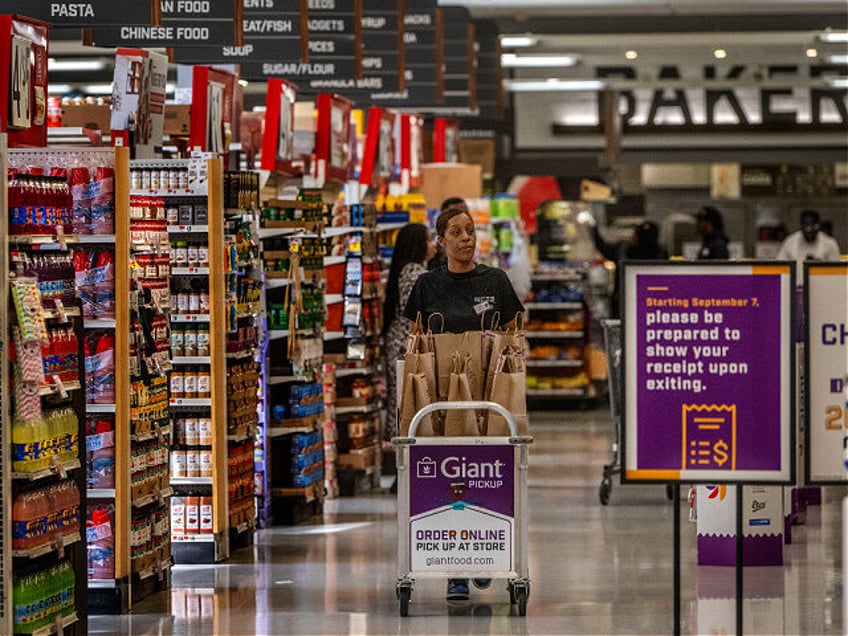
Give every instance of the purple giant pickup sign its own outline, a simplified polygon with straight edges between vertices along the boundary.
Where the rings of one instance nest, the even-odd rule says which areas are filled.
[[[789,483],[794,476],[793,428],[794,352],[791,328],[793,289],[791,264],[759,263],[625,264],[625,309],[623,322],[624,437],[624,480],[683,481],[690,483]]]
[[[472,438],[449,438],[463,443],[450,444],[422,443],[411,445],[409,455],[409,569],[416,572],[437,572],[505,574],[514,571],[515,563],[516,447],[509,444],[475,444]]]

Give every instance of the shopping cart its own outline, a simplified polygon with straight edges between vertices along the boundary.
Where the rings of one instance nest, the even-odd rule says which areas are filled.
[[[401,616],[407,616],[415,579],[480,578],[506,579],[511,605],[517,606],[519,616],[525,616],[530,587],[526,546],[527,533],[526,496],[529,447],[533,440],[531,436],[519,436],[514,416],[500,404],[484,401],[434,402],[419,410],[411,420],[408,437],[395,437],[398,484],[398,576],[396,591]],[[417,428],[424,417],[437,410],[492,410],[504,417],[512,434],[508,437],[416,437]]]
[[[605,348],[607,361],[610,409],[613,428],[610,462],[604,466],[602,479],[599,492],[600,501],[602,505],[608,505],[612,488],[612,476],[620,474],[621,470],[620,454],[621,440],[621,397],[622,381],[621,370],[622,354],[621,321],[617,319],[607,319],[602,321]]]
[[[620,319],[604,319],[602,323],[608,371],[609,394],[611,417],[613,428],[610,462],[604,466],[602,479],[599,490],[599,498],[602,505],[608,505],[612,488],[612,477],[622,472],[620,451],[621,447],[622,411],[622,404],[621,399],[623,386],[622,363],[622,344],[621,323]],[[666,487],[666,496],[669,500],[673,499],[673,486],[669,483]]]

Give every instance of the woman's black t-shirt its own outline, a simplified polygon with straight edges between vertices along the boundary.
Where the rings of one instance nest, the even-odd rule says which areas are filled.
[[[421,275],[416,282],[404,310],[404,316],[414,321],[420,311],[425,329],[432,314],[439,313],[444,317],[444,329],[437,317],[430,326],[436,332],[443,331],[457,333],[492,328],[492,321],[496,319],[500,325],[508,323],[524,310],[505,271],[478,263],[473,271],[462,273],[451,273],[445,265]]]

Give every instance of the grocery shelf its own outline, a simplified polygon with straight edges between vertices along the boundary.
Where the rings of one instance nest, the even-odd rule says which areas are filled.
[[[167,228],[168,233],[176,234],[183,233],[189,234],[190,233],[201,233],[209,235],[209,225],[169,225]]]
[[[213,481],[213,477],[172,477],[170,477],[170,486],[181,486],[204,485],[212,485]]]
[[[80,468],[81,464],[79,459],[73,459],[68,461],[62,462],[40,470],[29,472],[11,472],[12,479],[34,481],[56,475],[62,472],[66,472]]]
[[[106,488],[90,488],[86,490],[86,495],[88,499],[114,499],[116,495],[116,490],[113,488],[110,489]]]
[[[117,406],[116,404],[86,404],[86,414],[113,414],[116,412]]]
[[[561,338],[576,339],[585,337],[583,331],[554,330],[550,331],[534,330],[527,330],[525,333],[526,338]]]
[[[212,403],[212,400],[207,398],[171,398],[169,401],[169,406],[174,407],[211,407]]]
[[[541,367],[581,367],[585,364],[583,360],[535,360],[529,357],[526,361],[526,366]]]
[[[582,310],[583,306],[581,302],[571,301],[567,301],[547,302],[542,301],[538,302],[529,302],[525,303],[525,308],[528,309],[553,310],[557,309],[566,310]]]
[[[560,389],[527,389],[526,392],[527,397],[584,397],[586,393],[584,389],[580,388],[564,388]]]
[[[30,549],[24,549],[12,550],[12,556],[16,558],[28,558],[33,559],[57,551],[59,548],[56,541],[49,542]],[[62,537],[62,541],[61,548],[74,544],[82,540],[80,532],[76,532]]]
[[[168,497],[172,496],[175,493],[171,487],[167,487],[155,493],[148,494],[136,499],[133,499],[131,503],[134,508],[142,508],[149,505],[154,502],[163,500]]]
[[[181,535],[171,533],[171,541],[174,543],[214,543],[216,539],[214,534],[185,534]]]

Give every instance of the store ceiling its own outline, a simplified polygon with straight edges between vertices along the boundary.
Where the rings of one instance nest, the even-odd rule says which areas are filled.
[[[474,18],[496,20],[501,34],[530,34],[538,40],[534,48],[514,52],[567,53],[577,56],[577,66],[538,70],[520,70],[515,77],[588,77],[599,66],[625,65],[635,69],[639,83],[647,87],[656,83],[657,75],[665,64],[700,70],[704,65],[717,65],[719,73],[736,65],[746,65],[749,69],[825,63],[830,55],[848,55],[848,43],[826,44],[818,38],[826,28],[848,31],[848,2],[844,0],[439,0],[439,6],[465,6]],[[110,82],[112,51],[79,45],[80,30],[55,28],[51,34],[51,58],[101,56],[107,64],[103,71],[90,71],[75,77],[67,74],[51,73],[50,83]],[[715,48],[724,48],[729,56],[720,63],[712,56]],[[634,61],[624,58],[628,50],[636,51],[638,56]],[[809,58],[806,51],[811,48],[817,49],[818,58]]]

